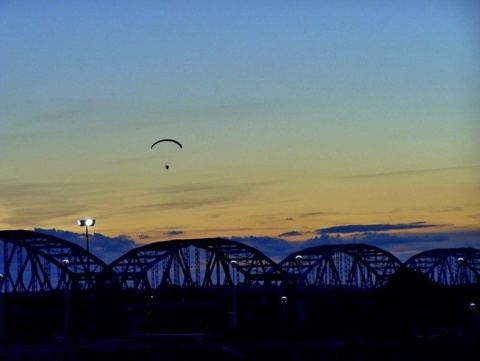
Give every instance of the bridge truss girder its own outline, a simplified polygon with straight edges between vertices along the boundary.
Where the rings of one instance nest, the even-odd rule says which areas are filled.
[[[366,289],[383,287],[388,281],[389,277],[397,271],[402,265],[401,261],[391,254],[377,247],[364,244],[350,244],[346,245],[324,245],[308,248],[292,254],[278,264],[287,276],[285,282],[298,282],[301,286],[306,288],[327,289],[337,288],[348,289]]]
[[[450,248],[446,249],[436,249],[422,252],[409,258],[405,263],[405,266],[413,270],[421,272],[427,275],[432,282],[444,285],[455,286],[475,284],[480,281],[480,250],[473,248]]]
[[[281,279],[281,273],[274,262],[258,250],[238,242],[220,238],[207,238],[205,239],[161,241],[149,244],[132,250],[110,264],[111,272],[115,274],[121,289],[132,289],[136,291],[152,290],[165,286],[195,287],[208,288],[237,284],[246,286],[261,285],[268,283],[275,283]],[[236,266],[230,263],[235,260]]]
[[[79,246],[75,244],[53,236],[32,231],[19,230],[0,231],[0,244],[2,245],[0,255],[0,272],[3,276],[0,282],[0,292],[45,292],[67,288],[83,289],[93,287],[100,275],[107,271],[107,265],[102,261]],[[64,266],[62,262],[66,258],[69,262],[68,267]]]

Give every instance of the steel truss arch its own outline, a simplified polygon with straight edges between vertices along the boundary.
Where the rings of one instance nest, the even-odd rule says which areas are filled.
[[[307,288],[329,289],[333,288],[354,289],[364,289],[379,288],[385,286],[390,276],[400,269],[403,264],[394,255],[377,247],[365,244],[350,244],[346,245],[323,245],[309,248],[293,253],[278,264],[286,275],[285,281],[290,282],[294,281]]]
[[[453,286],[475,284],[480,281],[480,250],[473,248],[449,248],[445,249],[437,249],[425,251],[411,257],[405,262],[405,266],[416,271],[419,271],[427,275],[431,281],[439,284]]]
[[[237,284],[247,286],[264,285],[281,281],[281,272],[273,261],[256,249],[235,241],[219,238],[207,238],[203,239],[191,239],[163,241],[148,244],[129,251],[109,265],[111,272],[115,273],[121,289],[132,289],[136,291],[154,290],[166,286],[195,287],[209,288]]]
[[[69,288],[83,289],[94,287],[99,275],[104,274],[108,269],[107,264],[78,245],[68,241],[49,235],[33,231],[21,230],[0,231],[0,242],[2,246],[0,254],[0,272],[4,276],[0,282],[0,291],[5,293],[14,292],[46,292],[65,288],[68,284]],[[63,265],[63,260],[68,260],[68,268]]]

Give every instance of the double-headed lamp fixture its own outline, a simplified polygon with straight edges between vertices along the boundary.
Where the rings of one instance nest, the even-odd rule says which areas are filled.
[[[77,224],[82,227],[87,227],[94,226],[95,224],[95,219],[80,219],[82,220],[77,220]]]

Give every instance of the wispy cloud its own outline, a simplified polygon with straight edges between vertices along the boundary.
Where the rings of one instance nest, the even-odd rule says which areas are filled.
[[[309,211],[311,212],[307,212],[301,213],[298,215],[301,217],[310,217],[325,216],[334,215],[338,214],[338,212],[328,211]]]
[[[59,184],[54,183],[50,184],[35,183],[15,184],[4,183],[0,185],[0,201],[2,205],[8,212],[11,216],[4,217],[3,222],[12,226],[20,226],[26,224],[30,224],[35,225],[49,222],[51,220],[67,216],[74,216],[74,209],[82,209],[86,207],[85,201],[78,195],[82,193],[82,189],[78,185],[65,183]]]
[[[184,106],[180,108],[163,109],[159,112],[164,118],[172,117],[184,119],[194,118],[196,119],[201,118],[208,119],[217,124],[224,123],[227,125],[234,121],[236,121],[240,118],[252,119],[253,116],[257,116],[263,114],[271,114],[276,111],[278,112],[281,107],[285,107],[295,99],[292,98],[288,99],[268,98],[258,99],[260,98],[254,98],[242,101],[226,103],[219,103],[211,105]]]
[[[193,194],[202,193],[231,192],[246,191],[256,187],[268,185],[270,183],[261,182],[239,183],[224,183],[212,182],[210,183],[192,183],[169,186],[164,187],[160,187],[155,190],[166,194]]]
[[[413,175],[433,173],[451,171],[471,169],[480,168],[480,165],[473,165],[471,166],[445,167],[441,168],[428,168],[412,170],[408,170],[387,172],[373,173],[354,175],[343,177],[347,179],[370,178],[387,177],[409,175]]]
[[[428,224],[425,222],[412,222],[414,223],[400,224],[370,224],[364,225],[360,224],[346,225],[337,226],[319,229],[317,230],[317,234],[345,233],[355,233],[378,232],[382,232],[398,230],[405,230],[412,229],[425,228],[438,227],[438,225]]]
[[[279,235],[279,237],[292,237],[299,236],[303,235],[303,233],[298,231],[288,231],[290,232],[286,232]]]
[[[180,230],[172,230],[165,232],[166,235],[170,237],[173,237],[184,234],[184,232]]]
[[[259,182],[257,183],[223,184],[218,183],[200,184],[195,183],[156,188],[151,191],[152,194],[161,194],[164,201],[155,203],[146,204],[138,208],[158,209],[187,209],[203,207],[213,205],[217,206],[230,204],[245,198],[257,188],[265,186],[267,184]]]
[[[203,195],[195,199],[180,199],[143,205],[135,207],[138,209],[150,209],[154,210],[163,209],[190,209],[197,208],[206,207],[210,205],[219,205],[225,203],[233,202],[237,198],[233,196],[213,196]]]

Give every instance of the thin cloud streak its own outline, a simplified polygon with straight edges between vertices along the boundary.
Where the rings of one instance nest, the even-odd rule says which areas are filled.
[[[320,211],[311,211],[313,212],[302,213],[298,215],[301,217],[308,217],[325,216],[336,215],[340,214],[338,212]]]
[[[226,203],[232,202],[237,198],[233,196],[217,196],[217,197],[205,195],[205,198],[199,199],[175,200],[157,203],[153,204],[143,205],[135,207],[135,209],[142,210],[150,210],[173,209],[182,209],[186,210],[191,209],[208,207],[212,205],[218,205]]]
[[[173,230],[165,232],[166,235],[170,237],[174,237],[176,236],[183,235],[184,233],[183,231],[177,230]]]
[[[375,173],[355,175],[347,176],[343,178],[345,179],[371,178],[396,176],[411,175],[424,174],[442,172],[460,170],[472,169],[476,169],[480,168],[479,164],[472,166],[447,167],[441,168],[429,168],[413,170],[396,171],[388,172]]]
[[[72,216],[76,213],[73,210],[86,208],[86,201],[82,200],[79,196],[82,192],[82,188],[77,185],[70,183],[48,184],[38,183],[16,184],[5,184],[0,184],[0,197],[2,206],[9,212],[10,216],[4,217],[2,222],[14,226],[21,226],[25,224],[30,224],[35,225],[48,223],[52,220]]]
[[[207,207],[213,205],[219,206],[233,203],[246,197],[257,188],[265,186],[267,183],[260,183],[228,184],[197,184],[193,183],[189,184],[160,187],[154,189],[148,194],[155,195],[161,194],[164,201],[150,204],[140,205],[135,208],[140,209],[187,209]]]
[[[362,224],[345,225],[330,227],[316,230],[317,234],[345,233],[359,233],[388,231],[405,230],[423,228],[427,228],[438,227],[438,225],[428,224],[425,222],[412,222],[414,223],[402,224],[374,224],[360,225]]]
[[[177,194],[196,193],[215,192],[213,193],[224,192],[236,192],[241,191],[243,192],[258,187],[264,186],[270,184],[266,182],[253,182],[249,183],[234,184],[216,183],[210,183],[206,184],[198,183],[194,183],[160,187],[154,189],[154,192],[161,192],[167,194],[171,194],[175,193]]]
[[[297,231],[289,231],[291,232],[286,232],[279,235],[278,237],[294,237],[303,235],[304,233]]]

